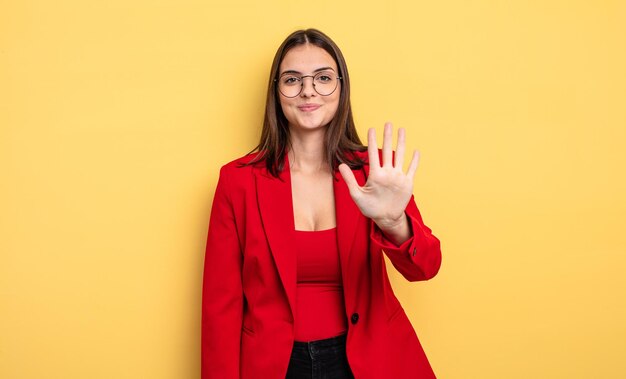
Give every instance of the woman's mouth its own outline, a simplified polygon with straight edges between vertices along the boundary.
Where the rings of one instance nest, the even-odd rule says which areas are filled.
[[[318,104],[303,104],[298,106],[298,109],[303,112],[311,112],[316,110],[321,106]]]

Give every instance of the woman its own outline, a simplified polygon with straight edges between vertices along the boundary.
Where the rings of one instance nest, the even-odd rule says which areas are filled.
[[[439,241],[424,224],[412,197],[413,179],[419,158],[414,152],[407,173],[402,171],[405,146],[404,130],[399,130],[395,158],[392,153],[392,125],[385,125],[382,153],[377,150],[375,130],[369,129],[367,149],[359,141],[351,114],[349,78],[344,58],[335,43],[320,31],[309,29],[292,33],[278,49],[271,69],[262,137],[255,152],[222,167],[211,214],[206,253],[203,289],[202,346],[202,378],[373,378],[434,378],[433,373],[408,318],[393,293],[386,273],[383,250],[398,271],[410,281],[430,279],[438,272],[441,259]]]

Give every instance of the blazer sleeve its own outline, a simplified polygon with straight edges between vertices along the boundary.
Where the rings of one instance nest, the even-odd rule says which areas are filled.
[[[370,238],[373,244],[377,247],[381,248],[386,254],[395,268],[409,281],[414,281],[427,280],[433,278],[439,270],[441,263],[441,258],[440,241],[432,234],[431,230],[424,224],[419,211],[412,196],[405,210],[412,232],[412,237],[399,246],[397,246],[386,238],[378,226],[372,221]]]
[[[227,173],[224,166],[220,172],[220,176],[216,189],[211,212],[205,255],[202,296],[201,357],[201,379],[207,379],[238,378],[240,367],[240,351],[243,309],[243,295],[241,274],[242,270],[242,255],[237,232],[229,182]]]

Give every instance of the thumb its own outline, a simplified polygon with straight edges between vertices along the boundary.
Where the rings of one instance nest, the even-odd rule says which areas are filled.
[[[360,187],[351,169],[347,165],[342,163],[338,168],[343,178],[347,185],[350,192],[353,197],[357,193]]]

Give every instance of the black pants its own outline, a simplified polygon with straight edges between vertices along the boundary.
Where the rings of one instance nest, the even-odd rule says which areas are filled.
[[[300,342],[296,341],[293,348],[287,372],[286,379],[354,379],[353,375],[348,364],[346,353],[346,335],[336,337],[327,339],[308,342]]]

